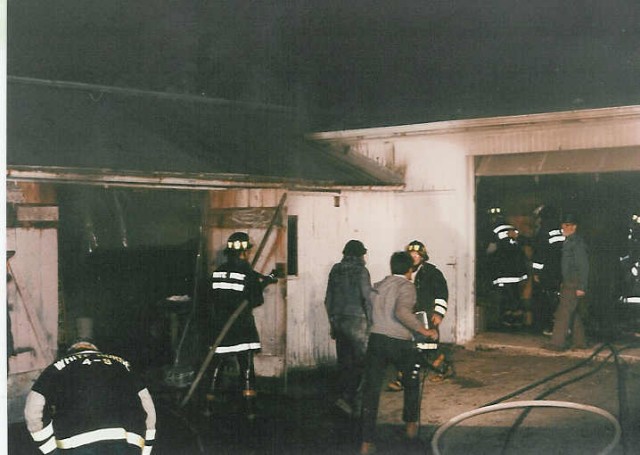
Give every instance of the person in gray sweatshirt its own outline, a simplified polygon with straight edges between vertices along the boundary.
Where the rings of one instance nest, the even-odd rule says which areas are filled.
[[[408,252],[394,252],[390,259],[391,274],[375,284],[372,296],[372,325],[366,354],[362,404],[362,442],[360,453],[364,455],[375,452],[374,442],[381,387],[389,364],[393,364],[403,373],[404,393],[403,420],[406,424],[406,434],[409,439],[417,437],[420,400],[420,379],[419,364],[413,338],[417,334],[436,340],[438,336],[436,329],[428,329],[418,320],[413,312],[416,302],[416,289],[410,280],[413,261]]]

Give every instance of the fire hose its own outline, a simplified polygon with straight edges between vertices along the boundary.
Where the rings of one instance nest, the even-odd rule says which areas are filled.
[[[622,350],[635,346],[636,342],[622,349],[617,349],[608,343],[600,346],[587,358],[575,365],[532,383],[487,404],[475,410],[461,414],[453,418],[438,429],[432,439],[432,450],[435,455],[440,455],[438,444],[439,439],[447,430],[461,422],[475,416],[504,409],[519,408],[526,408],[509,432],[503,451],[511,438],[513,430],[519,426],[530,411],[532,407],[553,407],[570,408],[598,414],[611,422],[614,429],[614,436],[612,440],[599,454],[606,455],[622,440],[623,453],[628,453],[629,447],[629,442],[622,431],[622,425],[627,413],[626,398],[622,395],[625,387],[619,359],[619,355]],[[558,401],[544,401],[543,398],[563,387],[591,375],[602,368],[613,355],[618,371],[618,400],[620,408],[620,421],[608,412],[597,407],[575,403]],[[591,361],[602,351],[607,348],[612,351],[596,369],[563,382],[537,396],[534,400],[503,403],[503,401],[521,394],[553,379],[575,370]]]
[[[535,400],[531,401],[520,401],[501,403],[482,407],[459,415],[451,419],[437,430],[432,439],[431,447],[434,455],[440,455],[441,453],[438,446],[438,442],[440,438],[447,430],[463,421],[476,416],[501,410],[517,408],[545,407],[566,408],[589,412],[596,414],[606,419],[612,424],[614,431],[614,435],[611,441],[603,450],[599,452],[599,455],[605,455],[611,452],[615,448],[619,441],[621,436],[621,428],[617,419],[610,413],[598,407],[576,403],[563,401],[552,401]]]

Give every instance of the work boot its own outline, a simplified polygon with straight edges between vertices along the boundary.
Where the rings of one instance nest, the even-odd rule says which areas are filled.
[[[395,380],[388,383],[387,388],[388,391],[398,392],[403,390],[403,385],[401,381],[399,380]]]
[[[402,372],[398,371],[396,379],[388,383],[387,388],[388,391],[392,391],[397,392],[402,391],[404,388],[402,381]]]
[[[256,403],[255,403],[257,395],[257,391],[250,389],[245,389],[242,393],[245,401],[245,405],[246,417],[249,420],[253,420],[257,417],[256,412]]]
[[[201,414],[205,417],[209,417],[213,415],[214,407],[215,397],[213,394],[209,393],[205,395],[205,403],[203,409],[201,410]]]
[[[362,442],[361,447],[359,453],[361,455],[370,455],[376,453],[376,447],[374,443],[368,442]]]
[[[406,425],[406,437],[409,439],[414,439],[417,437],[418,433],[418,423],[416,422],[407,422]]]

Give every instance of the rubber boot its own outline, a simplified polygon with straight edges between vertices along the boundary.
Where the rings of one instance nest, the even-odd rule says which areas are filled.
[[[256,402],[257,392],[253,389],[245,389],[242,393],[244,398],[245,406],[246,418],[249,420],[254,420],[256,417]]]

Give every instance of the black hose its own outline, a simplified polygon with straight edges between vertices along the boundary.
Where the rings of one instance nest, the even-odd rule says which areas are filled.
[[[543,378],[537,381],[531,383],[511,393],[485,404],[482,407],[494,405],[507,400],[523,393],[562,375],[574,370],[591,361],[595,357],[604,349],[605,345],[604,344],[599,347],[587,358],[575,365]]]
[[[606,365],[607,361],[613,357],[615,361],[618,384],[617,383],[619,411],[619,419],[621,427],[624,429],[626,420],[628,416],[628,412],[626,396],[626,386],[625,375],[620,372],[626,368],[626,364],[620,364],[619,353],[634,346],[639,342],[634,342],[620,349],[608,343],[601,345],[586,359],[573,366],[535,382],[493,402],[490,404],[495,404],[505,400],[560,376],[583,366],[589,362],[606,347],[612,352],[600,362],[597,367],[592,370],[558,384],[535,397],[534,400],[541,400],[560,389],[570,384],[577,382],[598,372]],[[509,444],[514,433],[531,411],[531,407],[524,410],[511,427],[507,436],[501,453],[505,452]],[[629,441],[623,430],[622,435],[623,453],[629,453]]]
[[[187,418],[173,408],[172,403],[170,404],[164,403],[161,399],[157,403],[167,410],[183,424],[194,436],[200,453],[204,454],[205,450],[199,433],[191,424]]]

